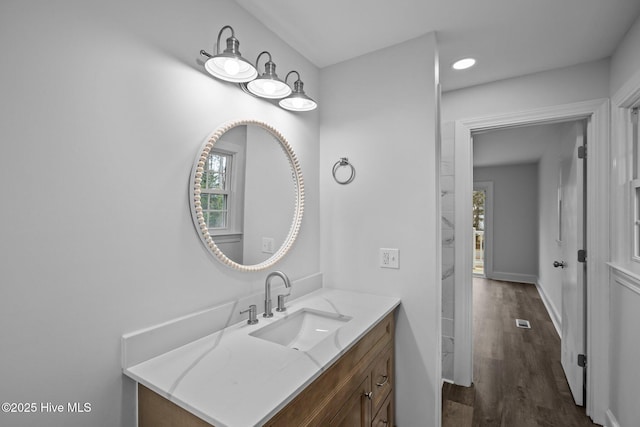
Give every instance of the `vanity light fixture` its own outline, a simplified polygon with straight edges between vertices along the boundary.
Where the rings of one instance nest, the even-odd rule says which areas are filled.
[[[305,94],[300,76],[297,71],[289,72],[283,82],[276,74],[276,66],[272,59],[271,55],[268,51],[264,51],[259,54],[254,65],[241,56],[239,49],[239,43],[231,26],[225,25],[218,33],[213,55],[201,49],[200,55],[207,58],[204,64],[206,71],[216,78],[229,82],[236,83],[245,92],[258,97],[273,100],[279,100],[279,106],[284,109],[303,112],[317,109],[317,103]],[[227,48],[221,53],[220,48],[220,42],[222,34],[226,30],[230,30],[231,36],[226,41]],[[269,58],[265,64],[265,71],[262,75],[258,75],[257,67],[261,57],[266,54]],[[293,73],[297,74],[297,79],[293,85],[293,90],[287,82],[288,77]]]
[[[467,69],[475,65],[476,61],[474,58],[464,58],[457,61],[453,63],[452,68],[456,70],[462,70]]]
[[[217,78],[227,81],[237,83],[242,83],[251,81],[257,77],[257,70],[252,64],[241,56],[239,49],[239,41],[235,37],[233,28],[227,25],[222,28],[218,34],[214,55],[210,54],[201,49],[200,54],[208,58],[205,64],[205,69],[212,75]],[[231,30],[231,36],[226,39],[227,48],[220,54],[220,41],[222,33],[227,29]]]
[[[276,66],[272,59],[271,55],[268,51],[264,51],[259,54],[255,64],[257,68],[261,56],[265,54],[268,55],[268,60],[265,64],[265,73],[259,76],[255,79],[246,84],[248,90],[255,95],[263,98],[276,99],[280,99],[286,97],[292,93],[291,88],[286,83],[279,79],[275,71]]]
[[[317,108],[317,103],[312,99],[306,95],[303,89],[303,83],[300,79],[300,74],[295,70],[288,73],[285,79],[286,83],[291,74],[295,73],[298,78],[294,83],[294,88],[292,93],[287,97],[279,101],[279,105],[283,108],[292,111],[310,111]]]

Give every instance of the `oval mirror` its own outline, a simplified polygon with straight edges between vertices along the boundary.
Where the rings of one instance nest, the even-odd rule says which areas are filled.
[[[301,169],[293,149],[281,133],[273,127],[263,122],[251,120],[241,120],[222,125],[208,137],[199,152],[192,170],[190,184],[190,200],[192,217],[199,237],[212,255],[227,266],[243,271],[258,271],[271,267],[289,251],[298,234],[302,219],[304,204],[304,187]]]

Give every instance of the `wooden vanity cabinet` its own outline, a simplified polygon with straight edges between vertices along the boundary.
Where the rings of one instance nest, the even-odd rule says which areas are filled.
[[[362,338],[346,353],[269,421],[265,426],[272,427],[295,426],[332,426],[353,427],[357,426],[370,427],[375,420],[381,426],[394,427],[393,398],[394,370],[394,314],[390,313]]]
[[[333,417],[328,424],[331,427],[368,427],[371,422],[371,403],[367,396],[371,389],[370,384],[370,377],[368,376],[360,385],[348,398],[340,410]]]
[[[138,427],[212,427],[212,425],[151,390],[141,384],[138,384]]]
[[[394,419],[392,391],[393,377],[393,347],[389,346],[370,364],[369,373],[356,390],[352,393],[339,411],[327,424],[332,427],[392,427]]]
[[[266,427],[300,427],[307,426],[358,427],[394,427],[394,316],[393,311],[381,321],[313,382],[303,390],[288,404],[266,423]],[[202,427],[211,425],[140,384],[138,388],[138,409],[139,427]]]
[[[370,427],[392,427],[394,418],[394,402],[390,394],[383,403],[372,422]]]

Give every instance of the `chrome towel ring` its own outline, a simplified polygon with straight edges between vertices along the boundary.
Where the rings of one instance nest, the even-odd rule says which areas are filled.
[[[334,164],[332,172],[334,179],[338,184],[345,185],[350,183],[354,180],[356,173],[354,166],[349,162],[348,158],[344,157]],[[345,180],[341,180],[336,176],[337,170],[342,167],[350,167],[350,176]]]

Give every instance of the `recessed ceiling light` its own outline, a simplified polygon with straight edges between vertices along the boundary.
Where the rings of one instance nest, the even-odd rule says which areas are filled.
[[[477,61],[473,58],[466,58],[456,61],[451,67],[457,70],[463,70],[472,67],[476,62]]]

